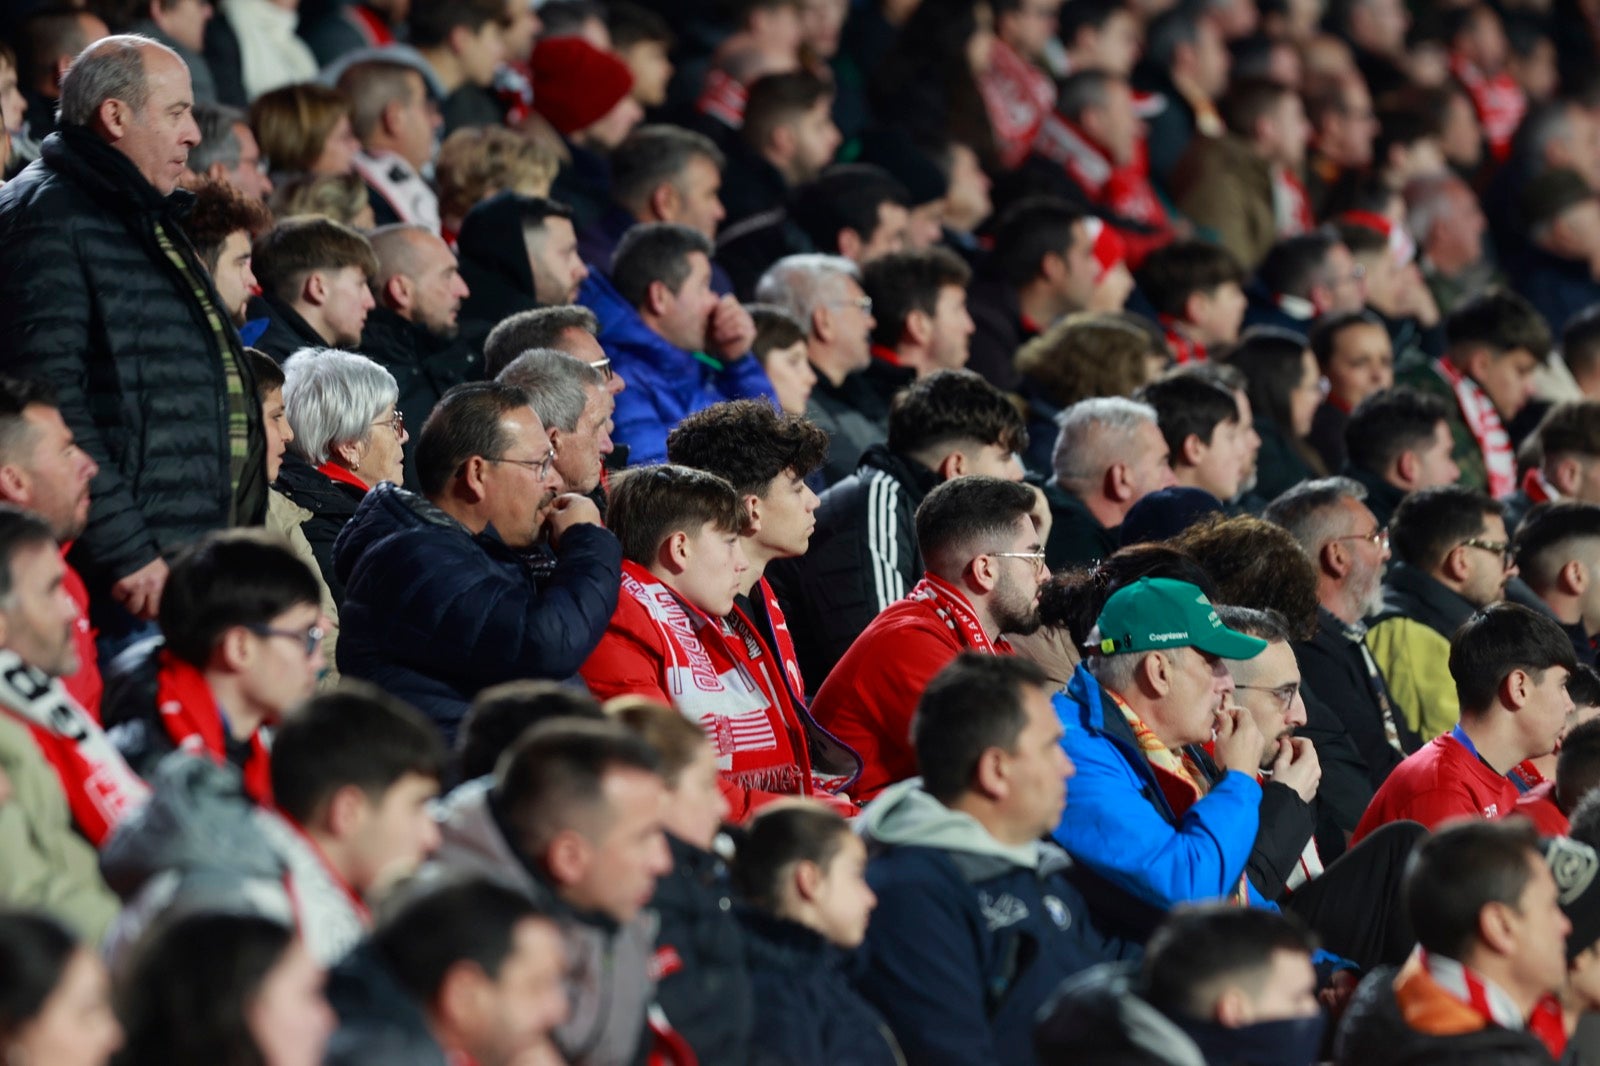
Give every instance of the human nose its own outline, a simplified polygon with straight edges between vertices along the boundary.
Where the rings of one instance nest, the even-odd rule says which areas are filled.
[[[820,497],[813,491],[809,485],[805,485],[803,492],[803,508],[806,514],[814,512],[820,504]]]
[[[1297,727],[1306,725],[1308,720],[1307,709],[1303,697],[1297,692],[1291,701],[1289,711],[1286,717],[1286,724]]]

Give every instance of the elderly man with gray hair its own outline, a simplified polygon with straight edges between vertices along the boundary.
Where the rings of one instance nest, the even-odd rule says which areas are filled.
[[[74,561],[90,587],[102,636],[115,646],[142,633],[135,619],[154,619],[168,570],[164,557],[208,531],[263,520],[267,498],[265,440],[255,386],[238,337],[205,269],[177,225],[178,214],[193,198],[176,189],[198,140],[189,72],[176,52],[147,38],[123,35],[99,39],[74,59],[61,84],[60,129],[45,140],[40,157],[0,191],[0,369],[15,375],[48,379],[58,390],[62,414],[80,445],[97,463],[88,527],[74,545]]]
[[[1091,565],[1121,547],[1117,530],[1133,506],[1146,495],[1175,484],[1169,450],[1152,406],[1117,396],[1085,399],[1065,409],[1057,419],[1060,428],[1052,458],[1053,476],[1043,487],[1053,520],[1045,549],[1050,570]]]
[[[884,398],[863,373],[872,361],[870,335],[876,324],[871,301],[861,287],[857,265],[844,257],[809,253],[783,257],[763,274],[756,287],[757,302],[779,306],[794,315],[807,331],[807,356],[817,379],[807,404],[807,416],[829,433],[830,445],[822,476],[828,486],[852,474],[867,449],[886,440],[889,410]]]
[[[263,200],[273,192],[273,184],[265,168],[260,148],[249,125],[246,112],[226,105],[196,102],[193,113],[202,137],[200,143],[190,151],[187,164],[191,173],[228,184],[247,197]]]
[[[605,460],[615,450],[609,431],[615,405],[603,372],[564,352],[551,349],[534,349],[524,352],[498,373],[496,381],[522,389],[544,426],[555,451],[553,466],[568,491],[590,496],[604,513],[604,495],[598,492]]]

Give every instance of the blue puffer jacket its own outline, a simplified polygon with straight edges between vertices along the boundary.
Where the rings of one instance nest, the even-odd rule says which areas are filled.
[[[594,311],[600,323],[599,341],[628,387],[616,396],[613,439],[630,447],[630,464],[641,465],[666,462],[666,436],[683,418],[720,401],[764,397],[777,406],[776,395],[760,363],[752,356],[741,357],[717,370],[703,355],[678,349],[650,328],[602,275],[592,272],[580,288],[579,303]]]
[[[506,681],[528,678],[564,679],[573,675],[599,642],[615,609],[620,587],[621,546],[614,535],[600,526],[579,525],[565,531],[554,572],[537,589],[528,563],[501,540],[492,527],[477,535],[421,497],[386,482],[371,489],[335,543],[335,567],[346,588],[338,653],[341,674],[370,680],[430,716],[450,742],[473,697],[484,688]]]
[[[1237,890],[1259,830],[1262,788],[1251,776],[1230,770],[1181,819],[1174,813],[1124,717],[1087,671],[1079,665],[1065,693],[1054,696],[1056,711],[1066,732],[1062,744],[1077,770],[1068,787],[1067,809],[1053,836],[1075,859],[1124,890],[1159,908],[1228,896]],[[1248,892],[1253,905],[1270,906],[1251,885]]]
[[[1139,946],[1104,934],[1091,918],[1088,903],[1069,878],[1071,861],[1061,849],[1044,841],[1007,847],[969,815],[946,807],[912,780],[887,788],[861,815],[861,830],[872,854],[866,876],[878,899],[860,955],[857,983],[863,994],[886,1017],[909,1062],[922,1066],[1023,1066],[1036,1062],[1031,1039],[1035,1014],[1067,977],[1105,961],[1139,956]]]

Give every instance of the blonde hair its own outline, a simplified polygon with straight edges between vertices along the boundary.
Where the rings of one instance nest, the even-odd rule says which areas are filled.
[[[675,708],[638,695],[623,695],[608,701],[603,708],[607,716],[620,723],[656,751],[661,761],[661,773],[669,788],[675,788],[682,773],[709,742],[704,731]]]
[[[441,145],[435,166],[441,214],[447,223],[457,223],[478,203],[497,192],[508,190],[531,196],[547,196],[560,164],[557,157],[544,143],[505,127],[468,127],[454,131]]]
[[[354,227],[362,213],[370,207],[366,185],[358,174],[319,177],[304,175],[288,179],[275,187],[269,200],[274,215],[280,219],[299,216],[320,216]]]
[[[1023,346],[1015,355],[1016,370],[1036,384],[1049,402],[1064,409],[1081,400],[1102,397],[1129,396],[1150,379],[1145,357],[1153,353],[1152,339],[1146,332],[1111,314],[1083,312],[1069,316]]]
[[[350,101],[342,92],[314,83],[308,82],[285,86],[262,95],[250,106],[249,123],[264,156],[273,172],[308,173],[320,156],[328,139],[340,120],[351,115]]]

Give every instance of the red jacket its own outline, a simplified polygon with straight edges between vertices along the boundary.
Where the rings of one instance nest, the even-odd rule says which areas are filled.
[[[96,722],[100,722],[100,705],[104,687],[99,667],[95,632],[89,620],[89,595],[82,579],[65,558],[71,544],[63,545],[61,552],[65,571],[63,586],[79,608],[79,616],[74,626],[74,641],[79,663],[77,672],[61,680],[68,693]]]
[[[1351,843],[1352,847],[1378,827],[1396,820],[1414,820],[1431,829],[1450,819],[1465,817],[1496,819],[1512,814],[1520,794],[1509,778],[1497,773],[1448,733],[1434,738],[1394,769],[1374,797],[1355,830]]]

